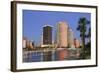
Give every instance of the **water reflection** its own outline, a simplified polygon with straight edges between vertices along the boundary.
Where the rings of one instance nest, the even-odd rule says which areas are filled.
[[[80,55],[81,51],[80,48],[69,48],[65,49],[53,50],[45,50],[47,51],[43,50],[39,51],[40,50],[36,51],[27,51],[23,50],[23,62],[38,62],[49,61],[53,61],[66,60],[76,60],[80,59]]]

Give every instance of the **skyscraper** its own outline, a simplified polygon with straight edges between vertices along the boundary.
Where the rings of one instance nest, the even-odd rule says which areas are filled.
[[[52,27],[48,25],[47,25],[43,27],[43,45],[51,45],[52,43]]]
[[[57,32],[56,37],[56,41],[57,47],[68,47],[68,24],[65,22],[59,22],[57,25],[57,30],[56,34]]]
[[[43,32],[40,37],[41,41],[40,39],[40,45],[42,48],[43,42]]]
[[[23,49],[26,48],[27,39],[24,37],[23,36],[22,45]]]
[[[68,46],[71,48],[75,48],[74,41],[74,34],[71,28],[68,28]]]
[[[31,41],[27,40],[26,45],[26,47],[29,49],[27,50],[33,49],[34,45],[35,44]]]

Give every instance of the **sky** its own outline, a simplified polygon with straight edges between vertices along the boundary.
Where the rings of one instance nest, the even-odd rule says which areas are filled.
[[[49,11],[42,11],[28,10],[23,10],[23,37],[25,37],[30,40],[33,41],[37,42],[35,43],[40,43],[41,41],[41,36],[44,24],[45,25],[49,25],[53,26],[53,41],[55,37],[55,29],[58,22],[63,21],[67,22],[70,28],[73,30],[74,34],[74,38],[80,39],[80,32],[76,30],[77,26],[78,26],[78,22],[81,17],[85,17],[86,19],[90,21],[91,19],[91,14],[89,13],[71,12],[63,12]],[[88,27],[90,26],[89,24]]]

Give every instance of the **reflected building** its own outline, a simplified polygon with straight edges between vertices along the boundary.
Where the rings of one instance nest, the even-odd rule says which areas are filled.
[[[65,49],[61,50],[60,51],[59,49],[58,54],[59,59],[57,60],[64,60],[68,58],[69,56],[69,51]]]
[[[47,52],[43,52],[43,61],[52,61],[52,52],[50,51],[45,51]]]

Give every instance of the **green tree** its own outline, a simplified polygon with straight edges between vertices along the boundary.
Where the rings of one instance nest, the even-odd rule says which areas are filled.
[[[83,48],[81,56],[84,60],[86,56],[85,55],[85,38],[87,37],[86,33],[87,29],[87,24],[90,24],[90,20],[89,22],[85,17],[81,17],[78,22],[78,26],[77,29],[80,33],[80,35],[82,43],[82,50]]]
[[[90,26],[88,32],[87,36],[89,40],[90,43],[91,41],[91,29]]]
[[[87,37],[89,40],[90,41],[86,44],[87,50],[86,48],[86,53],[89,59],[91,55],[91,28],[89,26]]]

